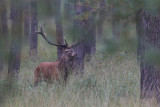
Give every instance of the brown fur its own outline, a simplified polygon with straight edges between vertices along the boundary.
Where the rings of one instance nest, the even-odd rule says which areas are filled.
[[[55,80],[59,80],[59,72],[57,67],[59,62],[60,61],[55,61],[57,62],[43,62],[40,64],[39,64],[34,73],[35,77],[34,78],[34,84],[37,85],[39,81],[40,82],[41,82],[43,78],[46,82],[53,82]]]
[[[76,54],[74,50],[71,48],[72,49],[68,48],[70,49],[65,49],[65,50],[62,55],[60,59],[61,60],[58,60],[54,62],[43,62],[40,64],[39,64],[34,73],[34,84],[35,86],[40,82],[43,80],[47,82],[54,82],[56,79],[56,81],[58,80],[59,81],[63,79],[65,81],[66,81],[70,70],[72,69],[73,64],[73,60]]]

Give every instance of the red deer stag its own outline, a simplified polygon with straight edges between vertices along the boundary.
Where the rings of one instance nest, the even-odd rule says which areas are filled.
[[[48,82],[52,82],[56,80],[60,81],[61,80],[63,79],[66,82],[68,75],[72,69],[72,68],[74,64],[73,64],[74,62],[73,61],[76,56],[76,52],[75,51],[72,47],[74,45],[69,46],[68,45],[66,41],[65,40],[65,45],[63,44],[58,44],[52,43],[46,38],[46,34],[43,31],[42,27],[40,27],[41,31],[40,32],[36,31],[36,33],[42,35],[43,38],[50,44],[56,46],[62,47],[63,49],[62,55],[59,60],[58,60],[54,62],[43,62],[40,64],[39,64],[34,73],[34,84],[36,87],[38,83],[42,81],[43,78],[44,80],[44,81]],[[73,44],[75,45],[77,44]]]

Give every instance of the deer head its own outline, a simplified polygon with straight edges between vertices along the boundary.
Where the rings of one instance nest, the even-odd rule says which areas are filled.
[[[66,40],[64,40],[65,42],[65,44],[56,44],[49,41],[46,37],[46,35],[41,26],[40,27],[40,33],[39,31],[35,31],[36,33],[42,35],[42,36],[49,44],[59,47],[63,48],[63,52],[62,55],[64,56],[65,54],[65,57],[69,60],[73,59],[77,54],[76,53],[74,49],[73,50],[73,46],[77,45],[81,42],[77,43],[71,44],[71,46],[68,46],[68,44]]]

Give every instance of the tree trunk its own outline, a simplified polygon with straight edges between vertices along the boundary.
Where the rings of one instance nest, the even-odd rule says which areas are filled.
[[[3,61],[1,55],[0,58],[0,73],[3,69]]]
[[[74,27],[74,36],[75,34],[74,40],[77,41],[83,41],[82,43],[77,46],[74,47],[77,53],[78,53],[77,57],[75,61],[75,66],[77,70],[76,70],[78,74],[83,74],[84,66],[84,58],[87,53],[89,56],[89,60],[90,60],[92,55],[95,54],[96,48],[95,49],[96,36],[95,21],[94,16],[91,11],[92,10],[90,6],[88,5],[90,4],[84,4],[83,6],[83,2],[81,5],[80,3],[82,2],[78,1],[76,2],[74,7],[75,7],[74,14],[75,12]],[[82,13],[83,14],[87,14],[87,12],[88,12],[92,13],[87,17],[83,17]],[[85,5],[87,6],[84,6]]]
[[[88,17],[88,19],[85,24],[86,24],[85,29],[85,33],[86,31],[84,40],[86,40],[85,49],[85,53],[88,54],[88,60],[90,61],[91,60],[93,55],[95,55],[96,51],[96,34],[95,19],[93,14],[92,17],[91,15],[89,19]]]
[[[37,34],[34,32],[38,30],[38,15],[37,4],[37,0],[31,0],[31,30],[30,45],[30,57],[34,57],[37,56]]]
[[[31,15],[30,8],[30,2],[31,1],[27,0],[24,2],[24,9],[23,13],[24,21],[24,39],[25,41],[24,42],[28,45],[29,45],[30,37],[30,19]]]
[[[73,27],[78,30],[76,31],[75,29],[75,34],[77,38],[76,38],[78,42],[78,39],[83,41],[85,54],[87,54],[89,57],[86,59],[91,60],[93,55],[95,54],[96,50],[96,34],[95,19],[94,13],[92,12],[92,8],[89,3],[82,4],[84,3],[80,4],[78,3],[74,5],[76,13],[75,19],[76,17],[75,21],[74,21],[77,27]],[[86,15],[88,15],[87,17],[83,17]],[[91,14],[88,14],[89,13]]]
[[[4,48],[3,43],[3,36],[1,30],[1,26],[0,28],[0,50],[1,48],[0,55],[0,73],[3,69],[3,52]],[[0,25],[1,25],[1,24],[0,23]]]
[[[114,17],[113,19],[112,17],[112,31],[113,37],[117,38],[118,40],[120,37],[120,22],[118,18]]]
[[[112,8],[111,13],[112,11],[112,33],[114,38],[118,40],[120,39],[120,22],[119,15],[117,9],[118,8],[114,5]]]
[[[141,97],[142,99],[147,98],[156,97],[159,103],[160,99],[160,68],[159,66],[153,59],[154,56],[149,54],[151,53],[150,52],[156,53],[155,49],[156,50],[160,51],[160,18],[157,16],[153,16],[148,12],[146,10],[142,10],[139,14],[138,17],[137,24],[141,26],[138,27],[137,25],[138,41],[138,53],[140,62],[141,80]],[[151,57],[152,59],[148,61],[148,57]]]
[[[11,1],[11,16],[12,24],[11,39],[11,43],[10,52],[9,63],[8,72],[12,77],[16,77],[19,75],[16,75],[20,72],[18,72],[20,68],[20,64],[21,52],[21,47],[22,31],[22,8],[23,10],[22,5],[23,5],[22,2],[24,1],[20,0],[16,0],[16,2],[12,0]]]
[[[74,59],[75,69],[76,73],[82,75],[84,70],[84,65],[85,49],[85,43],[87,43],[83,40],[85,40],[85,29],[83,25],[84,25],[85,22],[86,24],[85,20],[81,20],[81,16],[80,15],[85,11],[84,7],[79,5],[78,2],[79,1],[77,1],[74,6],[75,7],[74,9],[74,13],[75,13],[73,17],[75,17],[73,25],[74,42],[75,41],[77,42],[84,41],[82,42],[78,45],[72,48],[76,49],[75,50],[77,54],[77,56],[75,60]]]
[[[106,11],[106,4],[105,0],[101,0],[100,5],[100,9],[98,14],[99,16],[98,15],[97,29],[97,35],[99,39],[101,39],[103,35],[103,25],[105,17]]]
[[[140,54],[141,50],[141,40],[144,38],[140,38],[143,36],[140,36],[144,34],[143,33],[141,30],[142,30],[142,23],[141,25],[142,21],[140,15],[142,12],[142,10],[139,10],[136,15],[136,32],[138,37],[137,38],[137,60],[139,64],[140,60],[140,56],[141,52]]]
[[[6,60],[6,56],[4,55],[8,55],[8,47],[9,49],[8,44],[8,31],[7,16],[7,9],[5,0],[1,0],[0,3],[0,23],[1,21],[0,26],[1,26],[0,29],[0,46],[1,50],[0,57],[0,72],[3,68],[3,62],[7,61]],[[5,46],[7,47],[4,47]]]
[[[63,31],[62,21],[61,12],[61,0],[55,0],[55,16],[56,30],[56,39],[58,44],[64,44]],[[57,47],[57,52],[58,58],[59,60],[62,54],[62,48],[61,47]]]

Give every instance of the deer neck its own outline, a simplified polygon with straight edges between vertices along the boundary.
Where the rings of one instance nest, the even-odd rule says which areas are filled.
[[[67,57],[66,56],[62,54],[61,58],[59,59],[58,68],[60,71],[65,70],[67,67]]]

